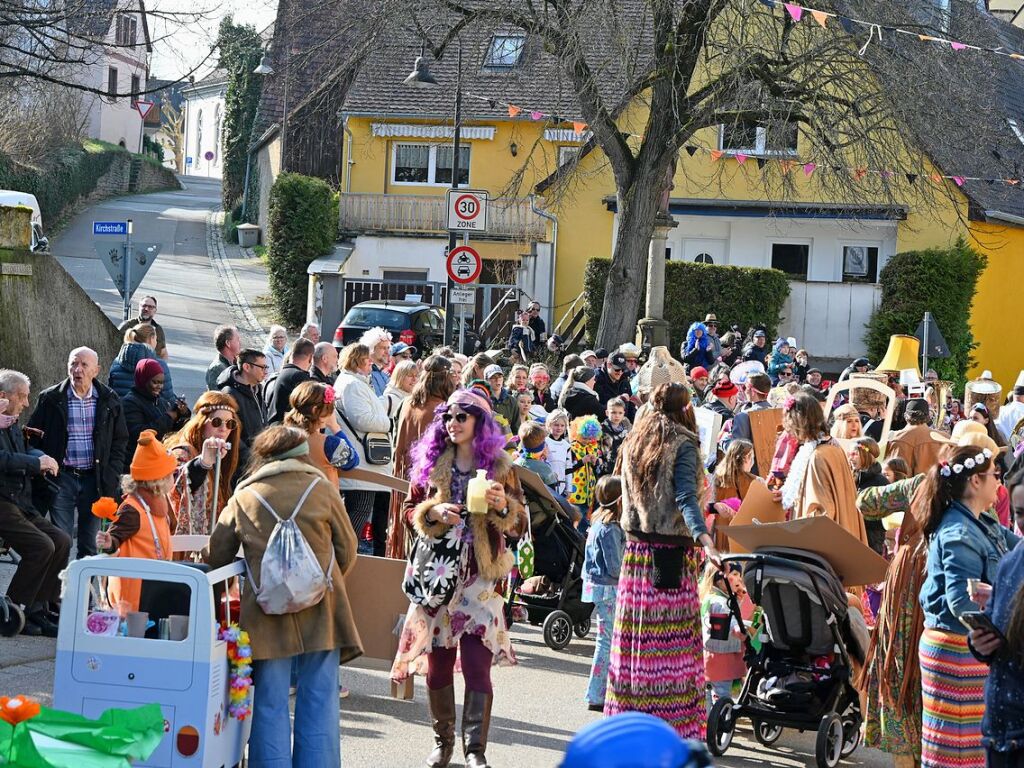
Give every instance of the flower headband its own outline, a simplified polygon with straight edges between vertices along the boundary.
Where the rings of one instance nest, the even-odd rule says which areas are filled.
[[[965,470],[972,470],[983,464],[988,460],[992,458],[993,454],[987,447],[973,457],[969,457],[961,464],[954,464],[950,465],[947,461],[940,462],[940,475],[947,478],[951,477],[954,474],[959,475]]]

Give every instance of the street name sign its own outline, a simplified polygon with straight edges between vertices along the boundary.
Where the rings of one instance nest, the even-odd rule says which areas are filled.
[[[479,190],[450,189],[447,193],[447,229],[462,232],[487,232],[487,214],[488,192]]]
[[[123,221],[106,222],[98,221],[94,221],[93,226],[93,235],[113,235],[124,236],[128,234],[128,227],[127,222]]]

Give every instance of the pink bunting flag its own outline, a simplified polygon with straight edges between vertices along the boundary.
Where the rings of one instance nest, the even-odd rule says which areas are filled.
[[[951,46],[953,50],[958,51],[965,50],[968,46],[962,43],[958,42],[951,42]]]
[[[952,179],[958,187],[962,187],[965,182],[965,178],[961,176],[953,176]]]
[[[542,112],[534,110],[530,114],[531,119],[535,121],[541,120],[545,116]]]
[[[823,28],[827,28],[827,19],[829,15],[828,13],[819,10],[815,10],[811,9],[810,12],[815,21]]]
[[[890,179],[894,177],[894,171],[884,170],[880,172],[880,177],[883,179]]]
[[[784,3],[785,8],[794,21],[799,22],[802,17],[804,9],[803,7],[790,3]]]
[[[738,153],[734,156],[736,160],[739,165],[743,165],[748,159],[748,155],[742,153]]]
[[[816,163],[811,162],[803,165],[803,170],[806,176],[809,177],[814,173],[817,167]]]

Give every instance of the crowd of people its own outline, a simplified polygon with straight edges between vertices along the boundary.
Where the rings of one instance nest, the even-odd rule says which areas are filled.
[[[885,581],[850,592],[853,613],[873,635],[858,664],[867,740],[906,766],[1020,766],[1024,755],[1024,572],[1024,461],[1014,439],[1024,416],[1024,385],[999,407],[939,399],[933,375],[912,390],[901,386],[899,372],[883,372],[898,401],[888,434],[880,403],[844,394],[829,414],[823,406],[831,384],[792,338],[770,342],[763,327],[719,333],[715,314],[691,325],[675,358],[663,347],[642,351],[635,343],[565,355],[561,338],[548,336],[537,304],[521,312],[505,348],[467,357],[445,347],[422,353],[378,327],[339,349],[309,323],[294,340],[282,326],[271,327],[266,348],[247,347],[233,325],[216,328],[205,391],[191,406],[174,391],[164,332],[156,320],[157,299],[147,295],[137,316],[123,325],[124,343],[103,383],[98,355],[86,346],[70,351],[66,379],[38,393],[23,427],[32,382],[16,370],[0,369],[0,537],[22,557],[5,599],[26,612],[25,634],[56,636],[61,572],[73,552],[170,559],[172,533],[210,536],[206,562],[218,567],[241,549],[256,583],[243,594],[241,622],[252,638],[255,683],[251,764],[338,765],[337,667],[362,652],[343,582],[358,553],[410,559],[403,587],[411,600],[391,677],[424,674],[435,743],[427,765],[448,766],[456,745],[455,671],[457,659],[466,683],[461,728],[466,765],[485,766],[493,693],[491,667],[518,663],[508,627],[508,592],[517,588],[517,546],[530,526],[530,499],[513,468],[529,470],[573,511],[569,525],[584,544],[583,599],[594,604],[597,640],[584,705],[609,715],[633,710],[655,714],[687,738],[704,738],[708,704],[733,693],[745,672],[742,629],[733,622],[723,638],[718,621],[729,593],[740,595],[754,637],[764,630],[737,566],[721,559],[731,549],[728,528],[754,484],[764,484],[788,520],[824,515],[890,562]],[[292,514],[332,589],[315,604],[282,616],[265,612],[257,586],[273,523]],[[755,453],[760,410],[782,410],[772,455]],[[117,501],[116,522],[102,531],[92,506],[104,497]],[[837,379],[871,373],[869,360],[857,359]],[[297,685],[295,723],[289,725],[288,684]],[[407,495],[380,481],[392,476],[409,482]],[[966,626],[963,617],[983,611],[990,621]],[[137,608],[139,596],[126,588],[118,598]],[[701,434],[706,415],[719,427],[716,435]]]

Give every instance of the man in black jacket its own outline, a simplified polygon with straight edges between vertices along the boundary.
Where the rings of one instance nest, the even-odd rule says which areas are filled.
[[[631,387],[630,379],[627,374],[628,366],[625,355],[620,352],[616,352],[608,357],[604,365],[597,370],[594,385],[595,392],[602,407],[606,406],[609,400],[616,397],[622,398],[626,404],[626,417],[631,420],[635,418],[636,408]]]
[[[246,448],[250,447],[254,439],[267,425],[266,409],[262,397],[262,383],[266,376],[267,367],[265,354],[258,350],[249,348],[241,351],[237,358],[237,363],[224,370],[218,379],[217,384],[220,391],[231,396],[236,400],[242,431],[242,442]]]
[[[120,399],[114,391],[96,380],[100,370],[96,352],[86,347],[74,349],[69,355],[67,379],[41,392],[27,426],[42,431],[42,437],[33,438],[32,446],[53,457],[60,468],[56,483],[59,489],[49,509],[52,521],[67,534],[73,535],[77,512],[77,553],[79,557],[97,554],[95,542],[100,520],[91,514],[91,506],[100,496],[119,497],[120,479],[128,446],[128,433]]]
[[[314,343],[306,338],[299,338],[294,344],[290,353],[291,361],[285,364],[264,386],[264,399],[268,422],[274,424],[283,423],[284,416],[290,408],[289,399],[296,386],[311,379],[310,369],[313,361]]]
[[[310,378],[333,388],[337,376],[338,353],[331,342],[317,342],[314,348],[313,362],[310,372]]]
[[[59,572],[67,565],[71,544],[70,537],[39,514],[32,504],[32,479],[45,474],[56,475],[59,464],[51,457],[25,446],[22,431],[17,422],[21,413],[28,404],[30,383],[27,377],[16,371],[0,369],[0,536],[21,558],[7,591],[7,600],[23,608],[27,617],[22,635],[57,637],[57,627],[49,611],[51,604],[56,607],[60,598]]]

